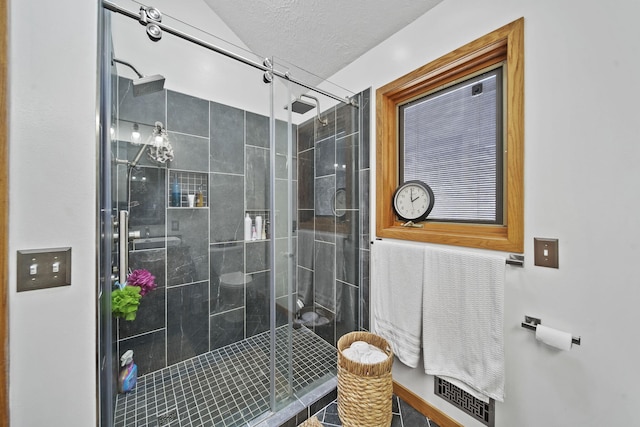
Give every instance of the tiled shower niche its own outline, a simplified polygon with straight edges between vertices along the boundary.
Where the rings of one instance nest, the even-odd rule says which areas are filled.
[[[208,207],[208,174],[204,173],[200,173],[176,171],[171,171],[169,180],[168,191],[169,207]],[[174,184],[177,184],[178,192],[178,196],[174,203]],[[189,206],[189,196],[192,195],[194,200],[193,206]]]
[[[125,164],[119,165],[113,188],[118,210],[130,208],[130,231],[140,231],[140,241],[131,243],[129,269],[147,268],[155,277],[158,288],[142,298],[136,321],[114,321],[114,364],[125,350],[133,349],[140,376],[266,331],[269,323],[270,240],[244,241],[243,226],[246,213],[268,217],[269,179],[269,117],[169,90],[133,99],[128,78],[118,78],[118,135],[125,135],[134,123],[149,127],[157,121],[165,123],[175,159],[160,166],[144,156],[128,178]],[[367,309],[361,297],[368,294],[368,241],[368,226],[362,216],[368,212],[368,141],[359,147],[361,119],[356,109],[345,106],[330,109],[322,114],[330,118],[329,127],[317,129],[313,120],[294,129],[294,194],[299,195],[295,201],[294,252],[297,268],[294,295],[289,295],[281,277],[276,278],[278,325],[286,323],[288,301],[301,299],[305,306],[327,311],[330,322],[310,327],[332,345],[342,333],[369,326],[360,319]],[[276,156],[276,195],[285,194],[287,183],[287,165],[283,156]],[[121,137],[112,144],[117,159],[132,159],[140,149]],[[345,205],[338,213],[330,209],[323,195],[342,187],[348,194]],[[270,222],[270,238],[275,236],[277,253],[286,251],[286,224]],[[276,124],[276,151],[286,154],[287,124],[278,120]],[[186,194],[200,191],[203,195],[203,205],[189,210]],[[177,177],[182,195],[179,207],[171,207],[172,184]],[[323,169],[325,160],[333,163],[354,161],[342,170]],[[237,284],[236,291],[220,286],[222,275]],[[129,201],[125,186],[128,181],[131,189]],[[369,132],[367,116],[363,132]]]

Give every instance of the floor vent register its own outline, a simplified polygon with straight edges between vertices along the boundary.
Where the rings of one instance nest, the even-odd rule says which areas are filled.
[[[490,427],[494,427],[495,419],[495,401],[491,398],[488,404],[456,386],[439,377],[435,377],[434,385],[434,393],[462,410],[477,420]]]

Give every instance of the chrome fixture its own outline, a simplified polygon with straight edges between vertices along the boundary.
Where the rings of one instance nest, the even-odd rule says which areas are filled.
[[[167,131],[161,122],[155,122],[150,134],[144,141],[138,123],[134,123],[130,139],[131,143],[135,145],[140,145],[140,148],[134,157],[132,161],[122,160],[116,159],[116,162],[127,165],[131,168],[135,168],[140,161],[146,149],[149,149],[147,154],[150,159],[159,163],[165,163],[174,159],[173,149],[169,140]]]
[[[141,24],[146,26],[146,30],[147,34],[152,41],[159,41],[162,36],[162,31],[158,23],[162,22],[162,14],[157,8],[153,7],[149,7],[141,6],[139,13],[140,16],[139,21]]]
[[[146,30],[147,34],[152,41],[158,41],[160,40],[162,36],[162,32],[160,28],[157,24],[156,24],[151,23],[146,26]]]
[[[131,64],[123,60],[116,58],[112,58],[112,62],[124,65],[132,69],[137,75],[138,79],[132,81],[134,97],[163,90],[165,81],[163,76],[158,74],[150,76],[145,76],[141,73]]]
[[[316,109],[316,117],[318,121],[324,126],[328,126],[328,120],[320,118],[320,104],[318,98],[310,95],[302,94],[291,103],[291,111],[299,114],[303,114],[309,111],[315,107]],[[308,98],[314,100],[316,104],[300,99],[303,97]],[[283,108],[288,109],[290,105],[287,105]]]

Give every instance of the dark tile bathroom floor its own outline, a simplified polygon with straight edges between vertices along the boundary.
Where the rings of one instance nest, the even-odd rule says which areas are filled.
[[[169,426],[173,427],[218,426],[228,427],[245,426],[269,410],[269,371],[269,333],[267,332],[140,377],[135,389],[130,393],[117,396],[114,423],[115,427]],[[276,394],[278,402],[290,395],[286,379],[289,373],[288,356],[291,348],[294,362],[291,367],[293,391],[296,395],[306,392],[328,377],[335,378],[336,366],[336,349],[306,328],[293,329],[292,342],[289,341],[287,330],[285,326],[276,331]]]
[[[391,427],[439,427],[434,421],[430,420],[401,399],[394,395],[392,409],[393,415]],[[330,404],[315,414],[325,427],[343,427],[339,418],[338,413],[337,400]]]

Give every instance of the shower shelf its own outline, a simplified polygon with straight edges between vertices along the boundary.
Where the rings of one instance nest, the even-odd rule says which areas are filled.
[[[169,208],[177,208],[200,209],[209,207],[208,192],[208,174],[206,173],[176,171],[170,171],[167,192],[168,192]],[[180,189],[180,206],[171,206],[172,194],[172,186],[176,179],[177,179]],[[192,194],[196,195],[198,192],[202,192],[202,206],[197,206],[189,207],[188,200],[188,195]]]

